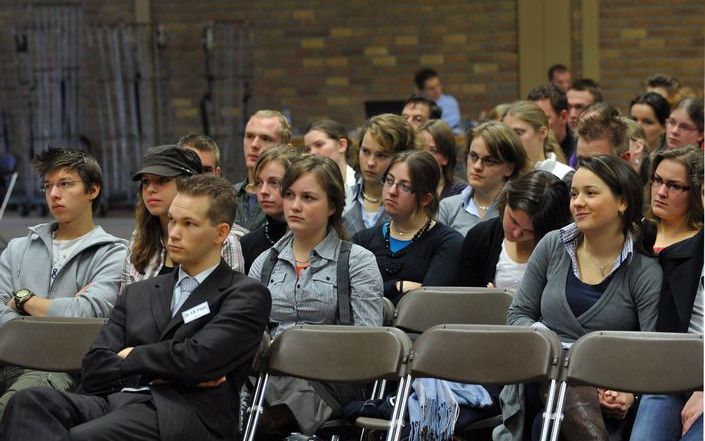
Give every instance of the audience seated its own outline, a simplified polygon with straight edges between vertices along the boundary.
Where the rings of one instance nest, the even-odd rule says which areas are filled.
[[[575,130],[581,113],[590,105],[594,103],[603,101],[602,93],[598,85],[594,80],[587,78],[582,78],[573,82],[570,88],[566,93],[568,104],[568,108],[569,124],[571,129]]]
[[[103,186],[102,170],[94,157],[83,151],[64,148],[50,148],[35,155],[31,164],[43,181],[42,188],[52,221],[30,227],[27,237],[12,239],[0,256],[0,325],[21,316],[107,317],[116,302],[120,279],[120,271],[127,251],[125,241],[109,234],[94,224],[94,212],[98,208]],[[43,385],[66,391],[73,390],[77,384],[75,378],[65,373],[40,372],[15,366],[1,366],[0,371],[0,417],[14,392],[30,387]]]
[[[439,199],[441,199],[458,194],[467,186],[467,183],[455,177],[454,172],[456,168],[457,157],[455,137],[447,124],[443,120],[433,119],[425,123],[418,128],[417,134],[423,144],[423,148],[433,155],[441,169],[441,176],[438,189]]]
[[[652,231],[641,228],[642,188],[638,176],[627,163],[612,155],[600,155],[581,159],[572,181],[570,210],[576,222],[548,234],[540,241],[530,258],[521,283],[508,314],[508,324],[545,327],[557,333],[566,346],[587,332],[599,330],[636,330],[651,331],[655,329],[662,278],[661,271],[651,251],[654,239]],[[624,420],[634,403],[634,395],[579,385],[568,389],[561,433],[564,440],[608,440],[607,427]],[[525,428],[521,421],[533,422],[532,412],[538,411],[537,422],[541,420],[541,385],[529,384],[524,392],[520,386],[506,386],[502,393],[504,422],[494,439],[521,439]],[[616,424],[618,430],[623,424]]]
[[[667,100],[671,106],[676,104],[679,100],[674,99],[681,87],[680,83],[674,76],[657,73],[647,78],[644,83],[646,93],[647,92],[652,92],[660,95]]]
[[[283,203],[281,191],[281,184],[286,171],[294,162],[300,158],[300,154],[294,149],[287,145],[280,145],[267,150],[259,158],[255,167],[254,174],[258,202],[266,217],[265,224],[242,237],[241,241],[244,259],[245,272],[248,273],[253,262],[260,254],[269,249],[284,236],[288,228],[284,215]]]
[[[155,276],[172,272],[175,266],[167,247],[169,215],[169,208],[176,194],[178,179],[202,173],[202,165],[198,156],[193,150],[180,148],[175,145],[165,145],[150,148],[145,155],[142,169],[132,176],[132,180],[140,182],[135,211],[136,227],[129,245],[128,254],[124,262],[120,291],[124,290],[125,286],[131,283],[151,278]],[[222,255],[228,265],[235,270],[242,272],[244,268],[244,261],[239,240],[231,228],[229,236],[223,244]]]
[[[222,243],[228,238],[235,211],[235,193],[231,184],[221,177],[201,175],[177,181],[177,193],[169,209],[168,244],[171,259],[180,266],[176,272],[127,286],[119,297],[109,320],[84,358],[80,388],[77,394],[62,392],[49,388],[33,388],[19,392],[10,402],[3,419],[4,439],[21,440],[70,439],[74,440],[121,439],[169,440],[184,439],[213,440],[234,439],[239,415],[239,391],[250,369],[269,315],[271,300],[267,289],[255,281],[233,270],[221,258]]]
[[[645,133],[651,159],[659,152],[666,149],[666,122],[670,114],[670,106],[667,100],[657,93],[652,92],[648,92],[635,98],[630,102],[630,117],[640,125]]]
[[[423,68],[416,72],[414,79],[417,91],[420,95],[424,96],[433,101],[439,106],[442,112],[441,118],[447,123],[454,133],[458,134],[462,132],[460,124],[461,117],[460,110],[457,100],[452,96],[444,94],[439,74],[435,70],[427,68]]]
[[[498,209],[500,216],[480,223],[467,233],[461,251],[456,280],[458,286],[480,287],[491,286],[507,290],[513,294],[518,288],[530,257],[537,243],[549,232],[563,227],[570,222],[569,199],[569,190],[564,182],[546,171],[534,170],[506,184],[499,198]]]
[[[548,125],[556,140],[560,145],[565,157],[570,158],[575,152],[577,141],[573,132],[568,124],[568,104],[566,96],[564,92],[554,85],[550,84],[538,86],[531,90],[526,98],[533,102],[543,110],[548,119]]]
[[[249,276],[267,283],[274,303],[270,319],[274,336],[297,324],[334,324],[342,317],[339,296],[344,288],[348,291],[351,315],[351,324],[363,326],[382,326],[382,279],[371,252],[357,245],[350,246],[347,264],[350,284],[344,287],[338,283],[338,260],[346,258],[341,252],[345,236],[341,216],[345,201],[343,182],[338,165],[328,158],[309,155],[291,164],[287,170],[281,183],[284,213],[290,232],[277,242],[270,251],[262,253],[253,263]],[[313,435],[321,424],[332,416],[339,416],[343,406],[349,401],[362,399],[362,392],[358,388],[342,386],[335,387],[294,378],[277,376],[271,378],[266,398],[269,407],[264,413],[262,423],[266,432],[294,431]]]
[[[582,119],[577,127],[578,141],[576,155],[578,159],[599,155],[614,155],[622,159],[628,159],[629,151],[629,139],[626,137],[627,125],[621,118],[608,113],[597,113]]]
[[[333,120],[327,119],[323,119],[314,122],[308,127],[304,136],[305,151],[312,154],[327,157],[333,160],[340,168],[345,186],[346,200],[345,210],[351,207],[355,197],[356,175],[354,170],[350,164],[352,156],[354,152],[351,141],[343,125]]]
[[[292,129],[287,119],[281,112],[272,110],[260,110],[251,116],[246,126],[243,141],[243,154],[247,171],[247,178],[235,184],[238,205],[235,220],[237,224],[250,231],[256,229],[264,223],[265,216],[257,202],[253,172],[258,158],[265,150],[279,144],[290,144],[292,135]]]
[[[567,161],[548,126],[548,119],[544,111],[531,101],[516,101],[508,110],[502,121],[512,128],[518,135],[527,154],[530,167],[534,169],[547,171],[562,179],[574,169],[566,165]]]
[[[676,104],[672,109],[669,117],[666,121],[667,141],[668,148],[672,149],[692,144],[698,145],[702,150],[704,135],[704,115],[703,108],[704,106],[702,97],[686,97]]]
[[[455,275],[455,270],[462,240],[460,234],[434,219],[438,206],[437,188],[440,177],[440,170],[433,156],[424,151],[411,151],[398,154],[383,175],[383,199],[386,213],[390,216],[390,220],[381,226],[375,226],[357,233],[353,238],[354,242],[373,252],[384,281],[384,295],[396,304],[405,293],[421,286],[443,286],[452,285]]]
[[[649,153],[649,149],[644,130],[634,120],[624,117],[620,117],[626,125],[626,130],[625,135],[628,140],[629,146],[629,154],[627,160],[632,167],[639,175],[644,186],[647,186],[650,181],[650,173],[651,159]],[[650,187],[645,194],[645,203],[650,203]]]
[[[406,101],[401,114],[412,126],[417,131],[421,125],[432,119],[440,119],[442,115],[442,112],[439,106],[432,100],[423,96],[413,95]]]
[[[526,153],[516,133],[504,123],[496,122],[487,122],[469,131],[466,142],[468,146],[467,155],[468,185],[460,194],[443,199],[439,206],[438,221],[458,231],[463,235],[480,221],[492,218],[497,216],[496,199],[505,183],[523,174],[529,167]]]
[[[652,167],[651,186],[651,203],[649,213],[650,217],[656,220],[658,225],[654,250],[657,254],[663,249],[693,236],[703,227],[703,203],[702,199],[703,177],[703,153],[695,146],[687,146],[662,152],[657,154]]]
[[[364,229],[380,225],[388,220],[382,201],[382,186],[381,177],[397,153],[417,148],[417,141],[414,129],[402,116],[391,114],[384,114],[370,118],[363,129],[359,151],[359,158],[360,176],[356,184],[354,200],[343,216],[345,229],[349,234],[353,234]]]

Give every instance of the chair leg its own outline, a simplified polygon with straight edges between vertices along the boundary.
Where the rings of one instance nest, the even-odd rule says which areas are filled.
[[[253,416],[251,427],[248,420],[248,428],[246,429],[246,433],[247,437],[243,437],[243,440],[248,441],[254,441],[257,425],[264,410],[263,406],[269,380],[269,374],[266,374],[263,380],[260,395],[256,402],[253,397],[253,401],[251,413],[255,416]]]

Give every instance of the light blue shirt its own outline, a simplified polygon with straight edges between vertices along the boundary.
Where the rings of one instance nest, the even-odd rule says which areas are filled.
[[[463,133],[460,124],[461,119],[459,105],[456,99],[449,95],[442,94],[436,102],[436,103],[442,110],[442,115],[441,119],[447,122],[451,129],[457,134]]]
[[[199,285],[213,272],[220,262],[217,263],[217,264],[209,268],[194,276],[190,276],[184,271],[182,267],[179,268],[178,278],[174,290],[172,298],[172,305],[177,305],[175,310],[178,311],[183,304],[188,298],[190,294],[182,296],[182,292],[181,285],[182,280],[188,277],[192,277]]]

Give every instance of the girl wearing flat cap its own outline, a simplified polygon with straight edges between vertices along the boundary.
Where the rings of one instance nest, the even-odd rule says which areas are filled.
[[[174,271],[174,265],[168,254],[166,246],[168,231],[168,210],[176,193],[176,180],[183,176],[190,176],[204,172],[199,156],[193,150],[181,148],[175,145],[163,145],[149,149],[143,159],[143,168],[132,176],[132,180],[140,183],[135,211],[136,227],[131,240],[128,253],[122,273],[121,290],[128,284]],[[237,236],[232,232],[223,245],[221,253],[226,262],[235,270],[242,271],[243,265],[242,251]]]

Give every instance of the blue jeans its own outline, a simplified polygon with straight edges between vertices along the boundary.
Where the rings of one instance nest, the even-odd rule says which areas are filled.
[[[689,431],[682,437],[681,412],[686,402],[690,398],[690,394],[677,394],[675,395],[644,395],[640,401],[636,418],[632,431],[630,441],[681,441],[703,440],[703,416],[701,415],[691,427]]]

